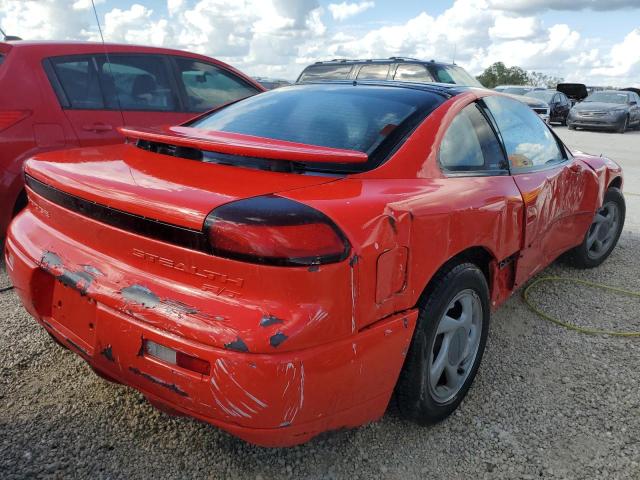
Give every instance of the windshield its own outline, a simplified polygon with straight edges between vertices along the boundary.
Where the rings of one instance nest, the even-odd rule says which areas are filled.
[[[362,85],[355,86],[348,83],[336,85],[323,85],[319,84],[285,87],[260,94],[235,103],[196,120],[187,126],[216,131],[229,132],[320,146],[360,151],[368,154],[373,164],[381,151],[389,152],[404,139],[405,135],[445,99],[436,94],[415,89]]]
[[[526,94],[526,96],[531,97],[550,103],[552,99],[556,92],[551,91],[531,91]]]
[[[475,78],[470,75],[461,67],[449,65],[430,65],[429,68],[436,82],[454,84],[465,86],[479,87],[482,88],[482,86]]]
[[[585,99],[584,102],[596,102],[618,104],[626,104],[628,101],[628,96],[626,93],[610,92],[595,92]]]

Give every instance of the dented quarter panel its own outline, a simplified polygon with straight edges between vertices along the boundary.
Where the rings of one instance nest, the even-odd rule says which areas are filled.
[[[597,207],[602,206],[605,192],[614,179],[620,178],[621,183],[621,190],[624,185],[622,174],[622,168],[613,161],[606,157],[589,155],[581,152],[574,152],[576,158],[585,163],[594,171],[597,176],[599,186]]]

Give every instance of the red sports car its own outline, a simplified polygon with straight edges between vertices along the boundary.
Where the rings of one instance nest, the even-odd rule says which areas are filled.
[[[0,41],[0,243],[11,220],[27,203],[21,167],[26,159],[40,152],[76,147],[121,143],[125,140],[116,128],[126,124],[145,126],[177,124],[187,121],[198,114],[228,102],[264,91],[261,85],[230,66],[212,58],[182,51],[150,47],[86,42]]]
[[[183,126],[153,129],[124,129],[128,144],[45,153],[26,162],[29,205],[10,225],[6,251],[6,267],[26,308],[59,343],[79,354],[103,377],[134,387],[162,410],[200,418],[248,441],[269,447],[299,444],[324,431],[360,425],[381,418],[394,392],[403,415],[425,425],[447,418],[463,400],[479,368],[489,329],[490,313],[528,279],[562,254],[579,267],[595,267],[605,260],[617,243],[625,217],[621,169],[606,158],[571,153],[526,104],[486,90],[452,86],[369,82],[335,83],[290,86],[248,98],[205,115]]]

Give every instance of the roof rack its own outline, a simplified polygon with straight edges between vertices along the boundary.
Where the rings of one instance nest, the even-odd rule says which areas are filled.
[[[401,56],[392,56],[387,58],[390,60],[409,61],[424,61],[416,58]],[[433,60],[430,61],[433,62]]]
[[[435,59],[427,60],[423,60],[411,57],[397,56],[393,56],[386,58],[361,59],[339,58],[335,58],[330,60],[318,61],[314,62],[315,65],[330,63],[337,63],[358,62],[362,63],[385,62],[394,61],[399,62],[408,61],[415,62],[432,63],[436,63]]]

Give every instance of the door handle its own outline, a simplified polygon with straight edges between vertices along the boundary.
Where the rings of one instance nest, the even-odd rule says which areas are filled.
[[[93,124],[83,125],[82,129],[86,131],[94,132],[97,133],[101,133],[108,132],[113,130],[113,126],[108,124],[100,123],[95,123]]]

